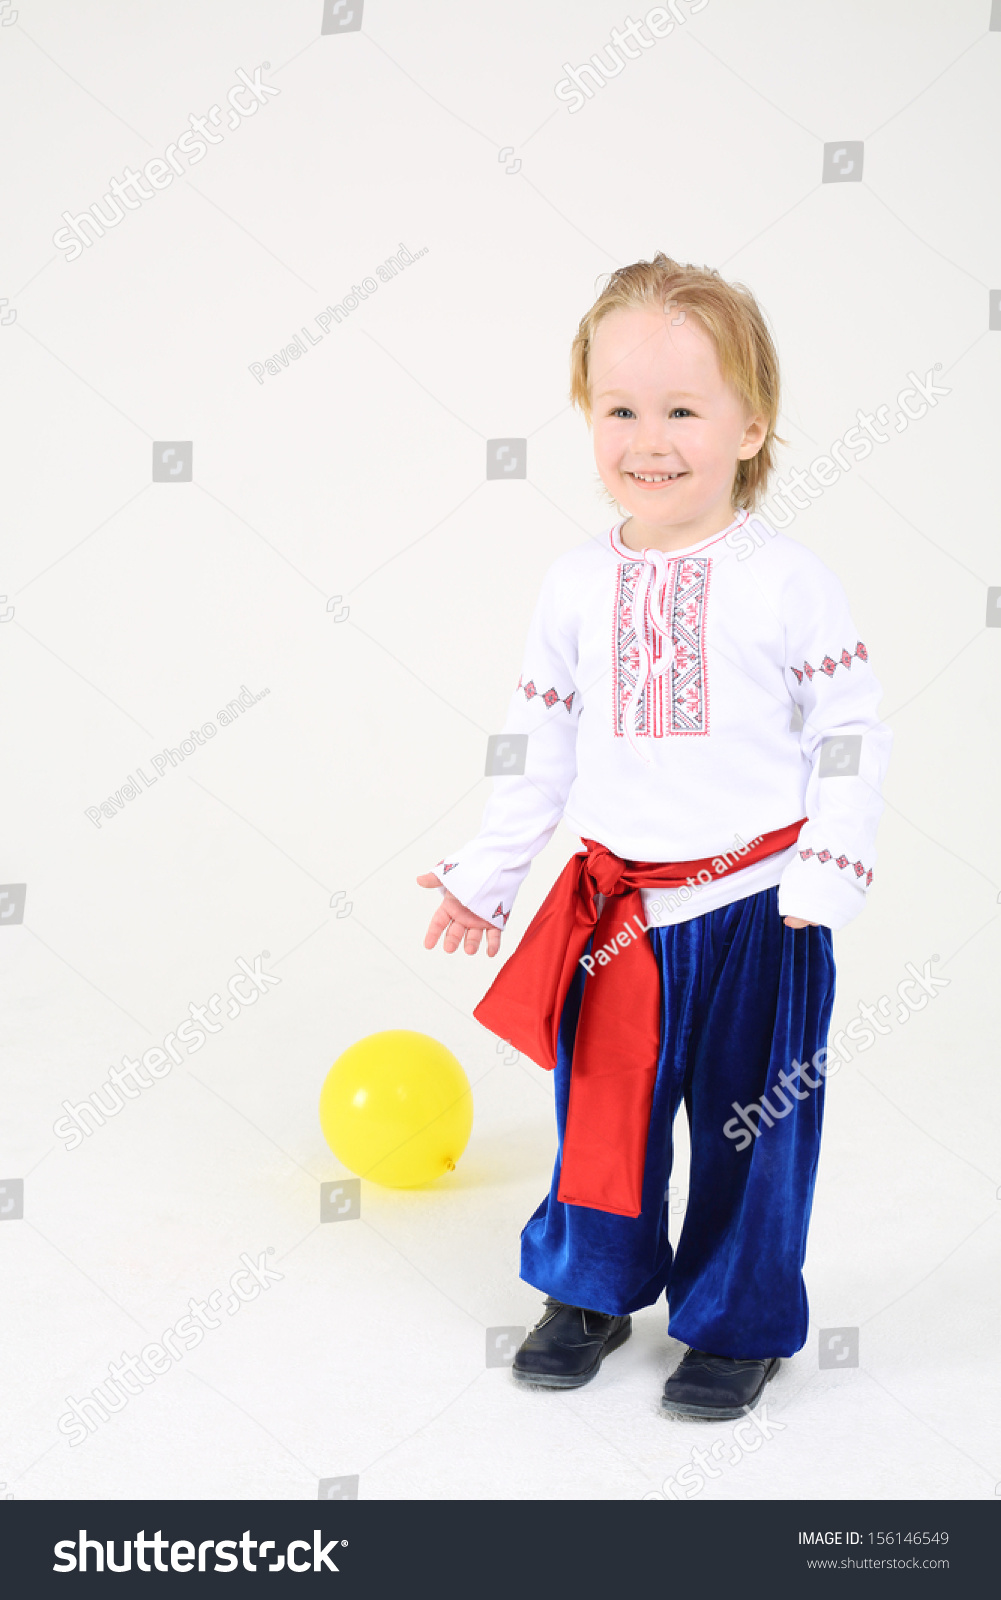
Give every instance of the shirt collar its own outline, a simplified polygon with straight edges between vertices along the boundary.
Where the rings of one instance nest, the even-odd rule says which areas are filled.
[[[726,528],[702,541],[683,548],[657,553],[669,560],[698,553],[720,541],[748,520],[750,512],[745,509],[739,512],[733,521]],[[620,531],[627,519],[623,518],[609,530],[608,536],[611,549],[619,559],[632,560],[647,559],[647,550],[637,551],[624,546],[619,536]]]

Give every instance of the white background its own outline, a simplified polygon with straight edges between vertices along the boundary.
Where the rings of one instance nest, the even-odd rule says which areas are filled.
[[[845,583],[896,734],[868,909],[839,936],[836,1028],[934,957],[950,986],[832,1078],[807,1268],[812,1332],[767,1391],[776,1437],[705,1486],[703,1497],[993,1497],[1001,1469],[993,1371],[999,1301],[997,671],[1001,633],[984,626],[988,586],[1001,584],[996,496],[999,334],[988,330],[989,291],[1001,282],[997,196],[1001,31],[990,31],[991,1],[712,0],[571,114],[553,87],[627,19],[620,4],[366,0],[362,30],[320,36],[322,0],[133,5],[17,0],[0,15],[4,552],[5,757],[0,878],[29,885],[24,925],[0,928],[5,1046],[0,1180],[25,1179],[25,1215],[0,1227],[5,1400],[0,1479],[13,1497],[315,1497],[320,1478],[357,1476],[361,1498],[641,1498],[732,1426],[701,1430],[660,1416],[660,1387],[682,1351],[667,1338],[664,1301],[634,1317],[634,1337],[585,1389],[561,1395],[518,1390],[508,1369],[485,1366],[486,1329],[535,1323],[543,1297],[518,1277],[519,1231],[548,1188],[555,1149],[551,1079],[528,1060],[508,1065],[470,1014],[494,968],[421,946],[434,903],[413,879],[477,831],[486,740],[503,720],[542,573],[557,555],[608,525],[584,424],[567,403],[569,342],[606,272],[660,249],[749,284],[772,321],[784,369],[782,472],[808,462],[936,362],[949,395],[827,491],[790,527]],[[456,1172],[424,1191],[361,1186],[361,1219],[320,1225],[319,1183],[347,1175],[323,1142],[315,1107],[329,1065],[354,1039],[391,1026],[431,1033],[457,1054],[475,1089],[474,1133]],[[124,1054],[143,1053],[263,949],[282,983],[72,1152],[52,1133],[63,1099],[85,1100]],[[142,1348],[269,1246],[280,1279],[74,1449],[55,1422],[125,1352]],[[62,215],[101,201],[110,175],[141,167],[262,62],[281,93],[71,263],[52,242]],[[249,372],[403,244],[417,259],[279,376],[259,385]],[[98,829],[85,814],[246,686],[265,697]],[[505,933],[512,947],[577,840],[562,828],[535,866]],[[486,439],[528,437],[527,480],[486,482]],[[152,442],[193,440],[193,483],[150,483]],[[865,139],[862,183],[821,183],[824,142]],[[819,1329],[859,1327],[859,1368],[819,1370]]]

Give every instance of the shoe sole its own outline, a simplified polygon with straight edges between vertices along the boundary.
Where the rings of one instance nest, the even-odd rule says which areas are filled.
[[[760,1400],[766,1386],[778,1371],[781,1364],[781,1358],[776,1358],[773,1365],[768,1369],[759,1387],[752,1397],[740,1407],[715,1407],[690,1403],[667,1401],[662,1398],[661,1405],[662,1413],[666,1416],[712,1420],[732,1420],[745,1416],[748,1411],[755,1409]]]
[[[512,1374],[516,1381],[525,1386],[552,1389],[566,1389],[579,1387],[593,1380],[600,1369],[601,1363],[606,1355],[623,1344],[631,1336],[632,1328],[631,1322],[613,1336],[600,1348],[597,1360],[589,1371],[581,1375],[539,1374],[512,1367]]]

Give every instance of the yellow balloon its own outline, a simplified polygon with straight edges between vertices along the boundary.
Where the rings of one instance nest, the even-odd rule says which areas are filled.
[[[379,1032],[358,1040],[340,1055],[328,1073],[320,1095],[319,1116],[325,1139],[338,1160],[359,1176],[388,1187],[407,1188],[423,1185],[454,1169],[468,1142],[473,1122],[473,1098],[468,1078],[456,1057],[434,1038],[416,1031],[398,1029]]]

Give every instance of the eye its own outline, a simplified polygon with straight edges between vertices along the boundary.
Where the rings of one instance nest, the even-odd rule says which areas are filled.
[[[613,417],[634,417],[635,415],[630,408],[623,406],[613,408],[609,415]],[[671,417],[678,416],[689,417],[695,415],[690,409],[683,407],[675,407],[670,414]]]

